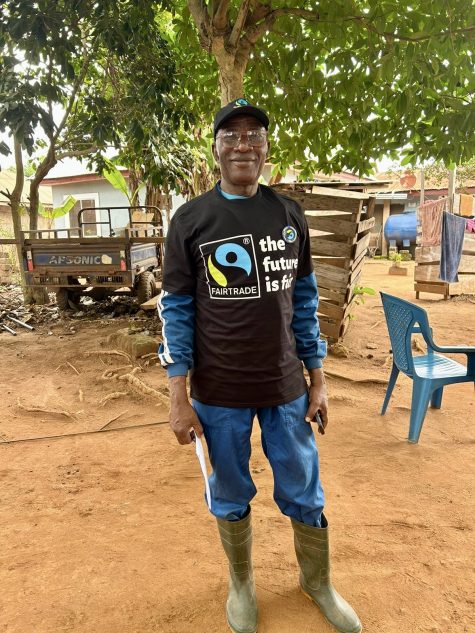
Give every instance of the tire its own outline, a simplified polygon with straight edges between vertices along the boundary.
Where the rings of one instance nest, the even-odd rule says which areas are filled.
[[[153,297],[157,294],[157,289],[156,285],[155,278],[152,272],[147,271],[140,274],[137,282],[136,289],[135,293],[139,304],[144,303]]]
[[[80,292],[63,287],[56,290],[56,301],[58,308],[62,311],[73,309],[79,310],[79,306],[78,306],[80,299]]]
[[[66,288],[60,288],[56,290],[56,301],[58,308],[62,311],[69,309],[69,304],[68,289]]]
[[[93,300],[98,302],[104,300],[112,294],[113,292],[114,291],[109,288],[97,287],[94,287],[88,294]]]

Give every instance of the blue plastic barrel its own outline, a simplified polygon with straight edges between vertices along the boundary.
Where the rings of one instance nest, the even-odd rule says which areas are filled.
[[[384,227],[384,234],[386,241],[392,245],[405,246],[416,243],[417,229],[417,221],[416,212],[409,212],[390,216],[387,220]]]

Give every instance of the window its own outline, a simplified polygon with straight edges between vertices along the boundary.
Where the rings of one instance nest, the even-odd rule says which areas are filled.
[[[83,228],[83,235],[87,237],[95,237],[101,235],[100,225],[94,224],[88,224],[100,221],[100,212],[96,209],[99,205],[99,197],[97,193],[83,194],[73,194],[72,195],[77,201],[74,206],[66,217],[66,228],[78,228],[78,214],[81,209],[89,209],[82,214],[82,224],[87,223]],[[75,236],[76,232],[72,235]]]

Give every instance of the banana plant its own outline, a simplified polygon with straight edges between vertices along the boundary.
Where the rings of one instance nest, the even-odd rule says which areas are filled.
[[[122,174],[113,162],[106,158],[104,160],[106,166],[102,172],[107,181],[117,190],[121,191],[127,198],[130,206],[134,206],[134,202],[137,198],[137,195],[141,185],[138,186],[135,191],[131,194],[128,187],[127,182]]]
[[[40,201],[38,208],[39,215],[47,219],[48,221],[48,228],[51,229],[53,228],[53,224],[56,219],[65,215],[69,213],[73,208],[77,201],[73,196],[69,195],[64,201],[62,205],[57,207],[45,207]]]

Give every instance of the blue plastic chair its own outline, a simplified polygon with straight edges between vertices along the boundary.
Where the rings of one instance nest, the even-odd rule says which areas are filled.
[[[412,303],[381,292],[382,301],[393,352],[393,363],[388,386],[380,415],[385,414],[393,389],[400,371],[413,379],[413,388],[408,441],[412,443],[418,442],[429,402],[432,408],[440,409],[443,395],[443,389],[446,385],[465,382],[475,382],[475,346],[439,346],[434,343],[426,311]],[[412,352],[411,338],[414,333],[421,333],[427,346],[427,354],[414,356]],[[467,355],[467,367],[443,355],[434,352],[447,353],[462,353]]]

